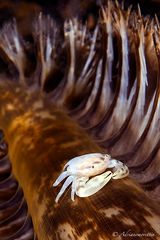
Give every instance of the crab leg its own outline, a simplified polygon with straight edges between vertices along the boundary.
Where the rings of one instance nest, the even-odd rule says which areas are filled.
[[[69,172],[65,171],[63,172],[62,172],[53,184],[53,187],[56,187],[60,182],[64,180],[64,178],[65,178],[70,175],[67,173]]]
[[[74,200],[74,196],[76,192],[76,184],[77,178],[74,178],[73,181],[71,191],[71,198],[73,202]]]
[[[87,181],[86,179],[88,178],[81,179],[79,183],[77,181],[77,187],[76,194],[80,197],[85,197],[90,196],[94,194],[100,190],[102,188],[109,182],[112,177],[112,172],[110,171],[108,171],[100,175],[96,176],[89,180]]]
[[[73,176],[69,176],[64,183],[62,187],[55,200],[56,204],[57,203],[59,199],[62,195],[66,189],[72,182],[74,177]]]

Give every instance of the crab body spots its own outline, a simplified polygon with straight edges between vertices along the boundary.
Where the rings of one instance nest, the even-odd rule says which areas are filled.
[[[78,176],[83,176],[88,177],[96,175],[103,172],[106,169],[109,162],[110,156],[108,155],[96,153],[92,153],[94,154],[87,154],[71,159],[63,168],[68,170],[66,171],[70,174]]]

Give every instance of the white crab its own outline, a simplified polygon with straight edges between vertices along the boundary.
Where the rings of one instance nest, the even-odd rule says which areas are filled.
[[[68,163],[64,166],[63,171],[54,183],[52,187],[55,187],[62,181],[67,177],[67,178],[62,187],[55,200],[55,202],[57,202],[68,186],[72,183],[71,192],[71,198],[73,202],[74,200],[74,196],[75,194],[80,197],[85,197],[90,196],[97,192],[98,191],[109,182],[111,178],[115,179],[119,179],[127,176],[129,173],[128,167],[118,160],[113,159],[112,160],[110,155],[98,153],[90,153],[92,154],[87,154],[76,157],[67,162]],[[108,168],[113,168],[113,172],[109,171],[103,172]],[[92,178],[90,180],[90,177],[94,177]],[[94,176],[97,175],[99,176]]]

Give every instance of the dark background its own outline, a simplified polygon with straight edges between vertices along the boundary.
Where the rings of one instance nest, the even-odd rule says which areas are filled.
[[[74,16],[79,17],[85,20],[86,17],[90,14],[97,16],[98,14],[100,3],[104,3],[108,0],[33,0],[29,1],[15,0],[0,0],[0,25],[6,20],[15,16],[20,20],[27,15],[31,15],[31,19],[37,12],[42,11],[46,13],[50,13],[53,17],[59,21],[62,21],[67,18],[73,17]],[[143,15],[148,15],[154,16],[156,13],[160,19],[160,0],[125,0],[124,2],[126,7],[132,5],[136,10],[138,2],[139,3]]]

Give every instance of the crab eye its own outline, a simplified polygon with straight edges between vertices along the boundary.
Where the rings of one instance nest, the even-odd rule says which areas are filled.
[[[94,166],[91,167],[94,168]]]

